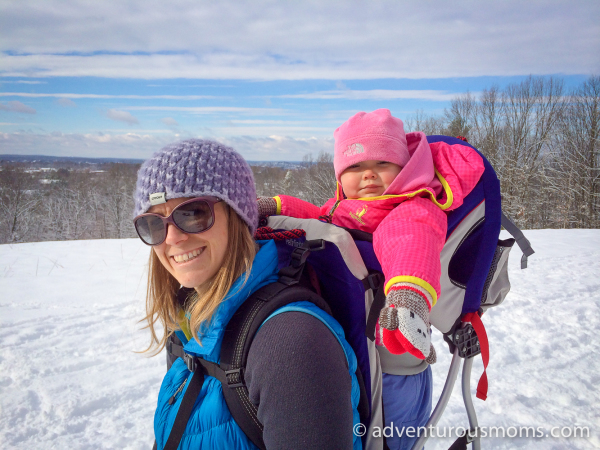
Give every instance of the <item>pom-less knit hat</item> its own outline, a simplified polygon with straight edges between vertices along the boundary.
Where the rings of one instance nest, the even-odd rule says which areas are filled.
[[[370,160],[387,161],[404,167],[410,159],[403,123],[400,119],[393,117],[388,109],[379,109],[370,113],[360,112],[354,115],[334,131],[335,144],[334,151],[334,167],[336,179],[340,182],[340,174],[350,166],[359,162]]]
[[[213,196],[224,200],[247,224],[254,235],[258,222],[257,200],[253,175],[250,167],[240,154],[231,148],[214,141],[195,139],[191,139],[166,146],[142,164],[138,174],[135,196],[135,204],[134,217],[147,211],[154,204],[159,204],[171,199],[186,197]]]

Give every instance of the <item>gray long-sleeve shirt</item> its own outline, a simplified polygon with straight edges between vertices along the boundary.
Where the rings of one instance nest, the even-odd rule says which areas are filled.
[[[344,352],[334,335],[319,319],[301,312],[287,312],[278,315],[267,321],[257,333],[249,351],[245,376],[250,398],[258,407],[258,418],[264,426],[264,441],[268,450],[283,449],[351,449],[353,441],[352,426],[353,422],[351,402],[351,381]]]

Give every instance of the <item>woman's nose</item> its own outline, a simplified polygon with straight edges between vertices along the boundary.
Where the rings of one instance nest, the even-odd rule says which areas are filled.
[[[181,242],[187,240],[188,236],[187,233],[183,232],[173,225],[169,223],[167,226],[167,233],[165,241],[168,245],[176,245]]]

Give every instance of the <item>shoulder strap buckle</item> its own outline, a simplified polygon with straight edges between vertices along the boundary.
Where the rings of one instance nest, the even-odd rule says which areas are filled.
[[[185,353],[183,357],[185,363],[187,367],[190,372],[196,372],[196,371],[200,365],[196,357],[189,354]]]
[[[241,368],[229,370],[225,370],[225,377],[227,384],[228,388],[234,388],[241,387],[245,386],[245,383],[243,375],[243,367],[239,367]]]
[[[382,287],[383,283],[385,280],[383,276],[380,272],[373,272],[366,277],[362,280],[365,290],[370,289],[375,293],[378,289]]]

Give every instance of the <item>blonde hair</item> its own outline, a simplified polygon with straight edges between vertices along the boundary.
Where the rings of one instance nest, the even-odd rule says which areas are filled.
[[[144,328],[149,328],[151,333],[151,343],[143,352],[151,351],[153,356],[157,354],[165,347],[168,337],[175,331],[181,328],[182,315],[184,311],[189,319],[189,327],[193,337],[201,343],[198,334],[199,327],[209,325],[217,308],[228,293],[236,279],[245,273],[244,284],[249,275],[252,264],[257,251],[257,246],[249,230],[248,225],[226,204],[226,211],[228,219],[228,239],[227,248],[221,266],[213,277],[202,285],[194,288],[196,292],[187,299],[184,305],[180,305],[177,300],[177,293],[180,287],[179,283],[168,271],[163,265],[154,251],[150,252],[146,301],[146,315],[140,322],[148,322]],[[164,327],[163,336],[159,338],[155,328],[157,321]]]

